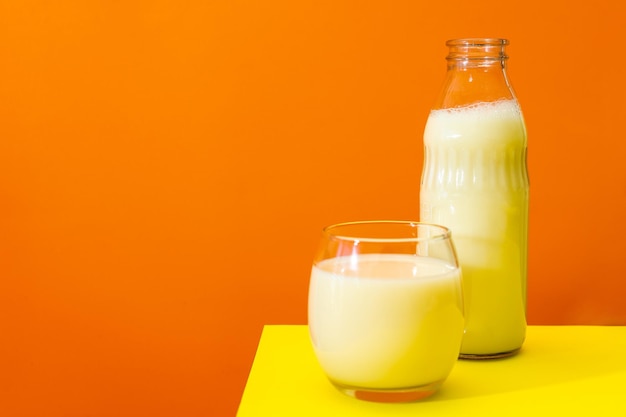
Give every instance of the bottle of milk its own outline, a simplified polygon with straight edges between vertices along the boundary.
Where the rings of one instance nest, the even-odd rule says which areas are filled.
[[[529,184],[526,161],[527,153],[527,136],[522,114],[506,73],[506,39],[473,38],[448,41],[447,72],[443,88],[428,118],[424,134],[424,164],[421,181],[420,214],[422,221],[445,225],[451,229],[463,273],[466,323],[460,357],[477,359],[509,356],[519,351],[525,338],[526,324],[527,237]]]

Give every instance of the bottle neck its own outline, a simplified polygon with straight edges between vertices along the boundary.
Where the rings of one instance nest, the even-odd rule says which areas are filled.
[[[473,38],[452,40],[445,43],[449,48],[449,53],[447,57],[447,72],[443,88],[433,109],[457,108],[483,102],[491,102],[501,100],[514,100],[515,96],[506,75],[506,64],[508,57],[505,52],[505,48],[508,44],[508,40],[500,39]]]
[[[462,39],[451,40],[446,43],[449,48],[449,52],[446,58],[448,65],[448,70],[455,69],[486,68],[501,69],[505,69],[508,57],[506,54],[505,49],[509,42],[505,39],[475,38]]]

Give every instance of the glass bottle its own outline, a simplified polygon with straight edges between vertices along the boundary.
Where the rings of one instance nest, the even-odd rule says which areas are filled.
[[[420,193],[420,221],[442,224],[451,229],[463,275],[466,323],[460,358],[489,358],[513,355],[520,349],[525,338],[526,324],[527,239],[529,182],[526,162],[527,152],[526,129],[520,107],[507,77],[505,48],[508,43],[505,39],[470,38],[448,41],[447,72],[442,91],[428,118],[424,133],[424,161]]]

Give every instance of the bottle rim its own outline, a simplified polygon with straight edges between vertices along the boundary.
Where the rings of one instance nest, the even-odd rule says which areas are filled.
[[[446,41],[446,44],[449,48],[449,52],[446,58],[449,61],[464,62],[469,64],[471,62],[484,62],[485,64],[499,61],[501,62],[506,61],[508,57],[505,52],[505,47],[510,44],[507,39],[501,38],[459,38]]]
[[[500,46],[504,47],[510,44],[509,40],[504,38],[480,38],[459,38],[453,39],[446,41],[446,46],[450,47],[455,46],[478,47],[496,46]]]

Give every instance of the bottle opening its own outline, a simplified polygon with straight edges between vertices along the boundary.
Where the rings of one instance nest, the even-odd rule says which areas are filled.
[[[446,60],[462,60],[501,61],[509,59],[505,52],[505,48],[509,43],[508,39],[494,38],[464,38],[460,39],[447,40],[446,44],[449,48],[449,53]]]

